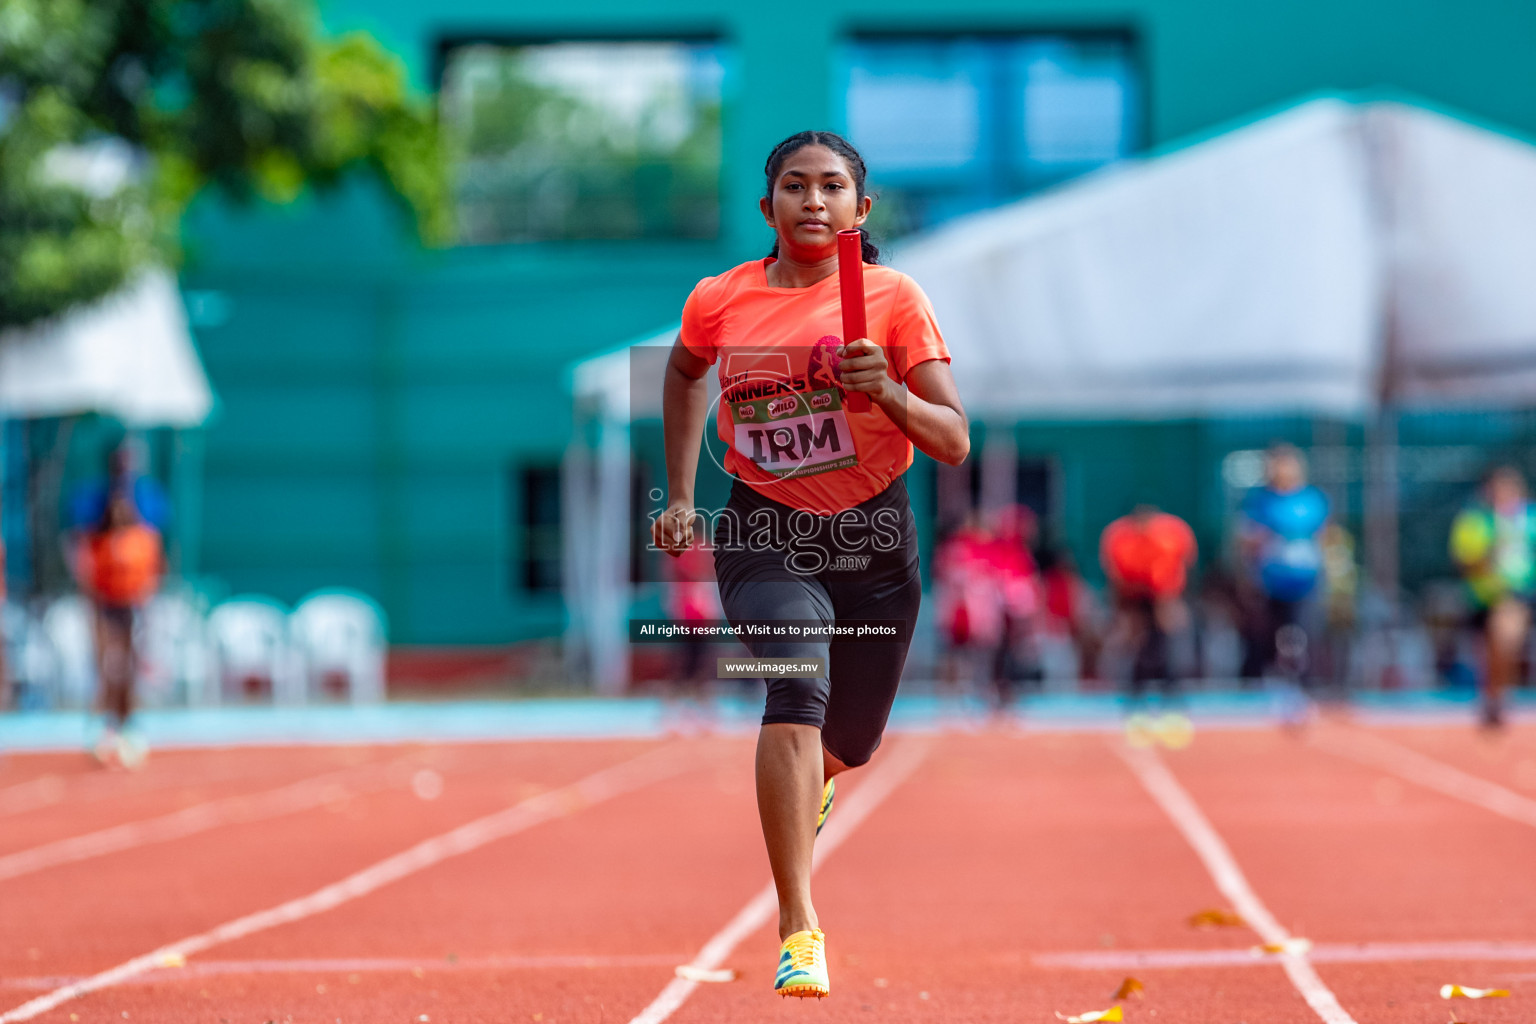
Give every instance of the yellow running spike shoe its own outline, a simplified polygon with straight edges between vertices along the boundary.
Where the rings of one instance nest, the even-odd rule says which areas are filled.
[[[782,996],[825,998],[830,990],[825,951],[825,935],[820,929],[795,932],[783,942],[775,982],[775,991]]]
[[[828,779],[824,787],[823,798],[817,825],[816,833],[818,836],[826,822],[832,806],[835,795],[835,777]]]
[[[1194,741],[1195,731],[1192,721],[1185,714],[1174,712],[1165,712],[1155,719],[1151,728],[1158,741],[1171,750],[1181,750],[1187,748]]]

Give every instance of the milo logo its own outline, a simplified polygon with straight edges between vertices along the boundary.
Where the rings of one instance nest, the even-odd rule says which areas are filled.
[[[857,466],[858,457],[850,428],[842,409],[840,393],[834,388],[729,403],[734,424],[729,442],[736,455],[752,462],[760,469],[776,477],[802,476]]]
[[[779,418],[795,412],[799,407],[799,396],[791,395],[770,402],[767,407],[768,415],[772,418]]]

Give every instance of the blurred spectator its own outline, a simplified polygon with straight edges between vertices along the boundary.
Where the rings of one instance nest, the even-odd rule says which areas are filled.
[[[1323,529],[1320,540],[1322,557],[1322,598],[1324,613],[1324,641],[1318,653],[1317,675],[1341,692],[1348,683],[1350,654],[1357,626],[1358,569],[1354,536],[1341,524],[1331,520]]]
[[[137,519],[163,535],[168,527],[170,519],[170,503],[164,491],[153,478],[142,473],[143,455],[141,444],[131,437],[125,437],[107,456],[107,475],[82,485],[70,497],[69,520],[75,531],[90,530],[104,520],[110,498],[118,494],[128,496]]]
[[[1150,505],[1139,505],[1129,514],[1109,524],[1101,538],[1101,561],[1115,594],[1116,620],[1112,634],[1134,652],[1128,692],[1134,702],[1144,697],[1149,682],[1159,680],[1164,698],[1177,696],[1180,672],[1170,652],[1170,637],[1183,633],[1189,627],[1189,613],[1183,597],[1190,569],[1195,563],[1198,551],[1193,531],[1182,519]]]
[[[103,489],[99,518],[93,523],[77,521],[70,560],[78,583],[94,604],[95,648],[104,728],[94,747],[102,763],[117,762],[130,769],[141,764],[147,752],[143,739],[130,728],[137,668],[134,644],[134,628],[137,612],[156,590],[164,569],[163,544],[159,530],[145,519],[140,493],[152,496],[157,492],[139,487],[140,480],[132,472],[131,453],[122,445],[111,455],[109,479]],[[86,498],[75,505],[76,515],[94,508],[94,494],[87,491]]]
[[[1097,679],[1097,658],[1099,646],[1099,615],[1094,593],[1079,572],[1070,549],[1062,545],[1051,544],[1042,549],[1039,560],[1043,610],[1042,629],[1052,635],[1065,637],[1076,651],[1078,658],[1078,675],[1081,680]]]
[[[1038,521],[1033,511],[1022,505],[1009,505],[994,515],[989,559],[996,581],[1002,616],[1000,635],[993,659],[992,676],[999,705],[1008,705],[1024,681],[1039,682],[1042,673],[1035,633],[1042,610],[1041,580],[1032,548],[1038,534]]]
[[[994,664],[994,655],[1004,636],[1004,600],[998,574],[991,561],[995,555],[994,540],[981,525],[978,516],[972,511],[959,527],[936,546],[933,575],[937,618],[942,632],[944,650],[941,682],[952,689],[963,681],[974,682],[983,669],[990,672]]]
[[[713,556],[701,538],[697,538],[693,546],[684,551],[675,559],[668,560],[672,579],[666,590],[666,612],[671,619],[689,625],[723,619],[715,578]],[[697,692],[713,674],[713,661],[708,656],[717,649],[714,645],[689,640],[680,644],[678,662],[672,676],[675,689]]]
[[[1245,647],[1243,638],[1244,608],[1243,586],[1226,564],[1208,563],[1201,575],[1198,593],[1195,597],[1199,627],[1198,660],[1200,673],[1206,680],[1231,680],[1239,678]]]
[[[1327,496],[1307,482],[1307,467],[1302,453],[1292,445],[1278,444],[1268,450],[1265,461],[1265,484],[1250,490],[1241,504],[1238,543],[1244,575],[1243,607],[1246,648],[1241,676],[1257,680],[1272,670],[1308,689],[1314,674],[1308,652],[1308,630],[1324,562],[1322,534],[1330,512]]]
[[[1473,623],[1483,634],[1486,647],[1486,664],[1483,691],[1483,723],[1490,728],[1503,725],[1506,690],[1517,681],[1530,624],[1530,603],[1536,571],[1533,561],[1533,532],[1536,522],[1523,477],[1514,467],[1500,466],[1491,471],[1485,479],[1480,497],[1453,520],[1450,541],[1451,554],[1462,572],[1475,605]]]

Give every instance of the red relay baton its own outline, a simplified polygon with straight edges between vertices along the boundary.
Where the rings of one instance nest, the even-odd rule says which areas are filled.
[[[867,337],[866,309],[863,277],[862,234],[858,229],[844,229],[837,232],[840,295],[844,346],[854,340]],[[868,412],[870,407],[870,398],[866,393],[846,393],[846,406],[850,412]]]

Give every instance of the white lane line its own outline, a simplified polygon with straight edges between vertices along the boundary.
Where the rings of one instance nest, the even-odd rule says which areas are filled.
[[[1321,943],[1311,948],[1306,955],[1313,962],[1342,963],[1382,963],[1456,961],[1536,961],[1536,943],[1510,943],[1475,941],[1337,944]],[[1034,954],[1030,960],[1037,967],[1091,970],[1117,970],[1263,966],[1280,962],[1280,955],[1254,952],[1247,949],[1205,949],[1201,950],[1099,950]]]
[[[1275,918],[1252,889],[1225,843],[1187,792],[1155,753],[1114,744],[1113,748],[1126,762],[1143,786],[1173,822],[1201,859],[1216,885],[1237,912],[1260,936],[1265,944],[1278,945],[1289,942],[1292,936]],[[1302,953],[1289,952],[1276,957],[1295,987],[1315,1013],[1327,1024],[1356,1024]]]
[[[120,799],[124,796],[144,797],[182,789],[246,780],[263,774],[260,768],[247,762],[226,766],[216,761],[192,766],[179,759],[174,762],[156,761],[157,769],[147,774],[126,775],[93,768],[65,774],[51,773],[0,790],[0,817],[24,813],[65,802],[77,805],[88,802]],[[364,764],[348,765],[347,768],[378,767],[377,760]],[[83,752],[79,760],[86,761]]]
[[[1488,780],[1449,765],[1382,737],[1359,730],[1351,730],[1347,737],[1321,733],[1311,736],[1312,744],[1322,750],[1367,766],[1385,770],[1424,787],[1477,806],[1524,824],[1536,826],[1536,801]]]
[[[402,973],[420,971],[500,971],[504,970],[613,969],[675,965],[687,957],[687,953],[649,954],[586,955],[572,954],[472,957],[452,959],[366,958],[297,959],[285,960],[195,960],[181,967],[159,970],[127,980],[122,985],[160,984],[211,977],[276,974]],[[0,987],[47,991],[83,980],[77,976],[58,977],[17,977],[0,980]]]
[[[200,960],[128,979],[123,985],[165,984],[213,977],[259,975],[379,973],[591,969],[621,969],[676,965],[686,960],[687,953],[591,954],[508,955],[444,959],[359,957],[319,959]],[[1472,941],[1318,944],[1306,954],[1311,961],[1331,963],[1488,962],[1536,963],[1536,943]],[[1242,949],[1165,949],[1161,950],[1091,950],[1032,954],[1030,962],[1041,969],[1099,970],[1141,970],[1270,966],[1279,962],[1279,956]],[[82,980],[73,976],[0,978],[0,988],[47,991]]]
[[[310,894],[237,919],[200,934],[173,942],[78,982],[68,984],[0,1015],[0,1024],[10,1024],[31,1019],[83,994],[106,988],[235,939],[319,914],[438,864],[534,826],[570,814],[684,771],[692,763],[670,746],[626,761],[566,786],[546,792],[422,842]]]
[[[841,798],[816,842],[812,870],[817,869],[901,783],[912,774],[927,755],[932,741],[926,737],[908,739],[870,770],[864,781],[844,802]],[[777,916],[777,900],[773,883],[769,882],[714,936],[704,945],[688,966],[702,970],[719,969],[738,944]],[[698,982],[678,977],[672,979],[649,1005],[631,1020],[629,1024],[660,1024],[681,1007],[698,986]]]
[[[19,813],[60,802],[64,799],[68,787],[62,776],[49,774],[21,783],[0,790],[0,816]]]
[[[389,765],[373,765],[330,772],[264,792],[224,798],[194,805],[160,816],[118,825],[0,856],[0,882],[56,866],[73,863],[158,842],[167,842],[226,825],[256,822],[311,809],[359,795],[411,784],[411,764],[402,761]]]

